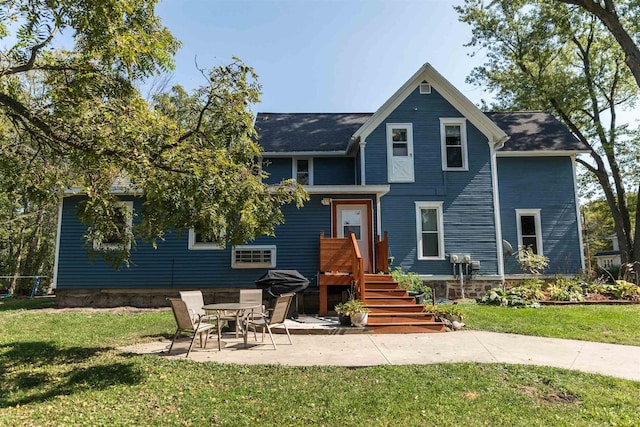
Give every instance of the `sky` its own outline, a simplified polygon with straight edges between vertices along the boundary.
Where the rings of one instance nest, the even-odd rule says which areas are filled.
[[[189,89],[202,85],[205,81],[198,68],[209,68],[230,63],[234,55],[256,70],[262,87],[261,104],[252,108],[257,112],[374,112],[427,61],[475,104],[489,97],[481,89],[465,83],[465,79],[475,65],[481,65],[481,58],[468,57],[472,50],[464,46],[471,38],[470,28],[459,21],[453,7],[462,1],[432,0],[160,0],[156,12],[164,24],[183,44],[176,58],[176,67],[169,84],[179,84]]]

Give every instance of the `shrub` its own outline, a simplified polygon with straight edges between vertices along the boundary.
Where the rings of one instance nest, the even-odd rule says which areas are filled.
[[[516,255],[516,259],[523,273],[530,274],[540,274],[547,267],[549,263],[549,259],[542,255],[535,254],[531,248],[527,247],[519,251]]]
[[[412,291],[423,292],[425,293],[425,299],[430,299],[432,294],[432,288],[425,284],[418,274],[411,272],[405,272],[399,265],[391,271],[391,275],[396,282],[398,283],[400,288]]]
[[[541,279],[527,279],[522,281],[517,285],[505,290],[498,288],[494,288],[488,291],[479,302],[491,305],[518,307],[539,307],[538,301],[544,298],[542,287],[544,283]]]
[[[431,304],[424,304],[424,311],[427,313],[433,314],[436,318],[457,317],[462,321],[463,317],[462,311],[456,306],[452,304],[435,305]]]
[[[581,284],[575,280],[566,278],[558,277],[552,285],[548,288],[550,299],[554,301],[584,301],[584,291]]]

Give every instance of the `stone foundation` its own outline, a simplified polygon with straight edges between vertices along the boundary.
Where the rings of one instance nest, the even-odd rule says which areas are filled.
[[[179,290],[194,290],[192,289],[55,289],[57,307],[84,307],[107,308],[126,306],[145,308],[165,307],[169,306],[167,298],[172,297],[179,297]],[[239,289],[229,288],[221,288],[217,289],[201,289],[206,304],[226,302],[237,302],[239,297]]]
[[[451,300],[462,299],[462,292],[459,281],[437,281],[433,282],[427,281],[426,283],[432,288],[437,299],[441,299],[442,298]],[[464,298],[469,299],[477,299],[483,297],[487,291],[500,285],[500,282],[494,281],[466,280],[464,283]]]
[[[61,308],[74,307],[112,308],[126,306],[141,308],[169,307],[168,297],[179,297],[179,290],[194,290],[186,289],[55,289],[57,306]],[[239,301],[239,288],[221,288],[209,289],[203,288],[202,291],[205,304],[235,302]],[[319,296],[317,288],[310,288],[303,293],[297,295],[297,302],[295,298],[291,304],[297,304],[297,312],[302,313],[318,313],[319,305]],[[334,305],[341,301],[341,295],[331,295],[336,300]]]

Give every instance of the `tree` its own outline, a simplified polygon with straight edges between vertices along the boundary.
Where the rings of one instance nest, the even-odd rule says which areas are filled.
[[[160,22],[154,11],[156,0],[18,0],[2,2],[0,14],[0,36],[5,43],[0,52],[0,125],[6,131],[0,136],[3,152],[9,152],[18,162],[1,162],[2,175],[23,177],[15,187],[2,190],[25,195],[29,204],[43,203],[53,194],[57,200],[65,188],[77,188],[88,197],[79,210],[80,218],[88,225],[87,242],[101,242],[118,229],[118,197],[111,192],[114,181],[145,196],[139,224],[123,233],[123,250],[102,253],[116,265],[127,261],[137,238],[155,242],[168,231],[192,228],[209,237],[215,236],[227,243],[245,242],[260,234],[273,234],[274,226],[283,220],[280,208],[285,203],[302,203],[306,196],[299,186],[288,181],[272,189],[261,183],[260,148],[256,142],[250,105],[258,101],[260,88],[253,70],[235,58],[232,63],[202,74],[206,85],[189,94],[177,86],[169,93],[157,95],[149,104],[134,87],[142,80],[171,69],[179,43]]]
[[[628,108],[637,101],[638,87],[625,64],[625,55],[616,41],[597,19],[576,7],[536,0],[496,1],[485,7],[481,0],[467,0],[463,6],[457,8],[461,20],[472,26],[473,37],[469,45],[488,51],[485,66],[475,68],[469,78],[472,82],[494,91],[498,100],[493,107],[499,109],[548,109],[558,117],[579,139],[590,147],[589,157],[577,160],[597,183],[610,209],[624,262],[640,261],[640,241],[637,227],[632,227],[627,192],[638,185],[638,154],[640,150],[638,139],[628,125],[618,123],[617,114],[620,108]]]

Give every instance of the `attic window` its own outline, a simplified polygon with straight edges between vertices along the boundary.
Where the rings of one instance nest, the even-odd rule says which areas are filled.
[[[422,82],[419,87],[420,93],[421,94],[431,94],[431,86],[430,84],[426,82]]]

